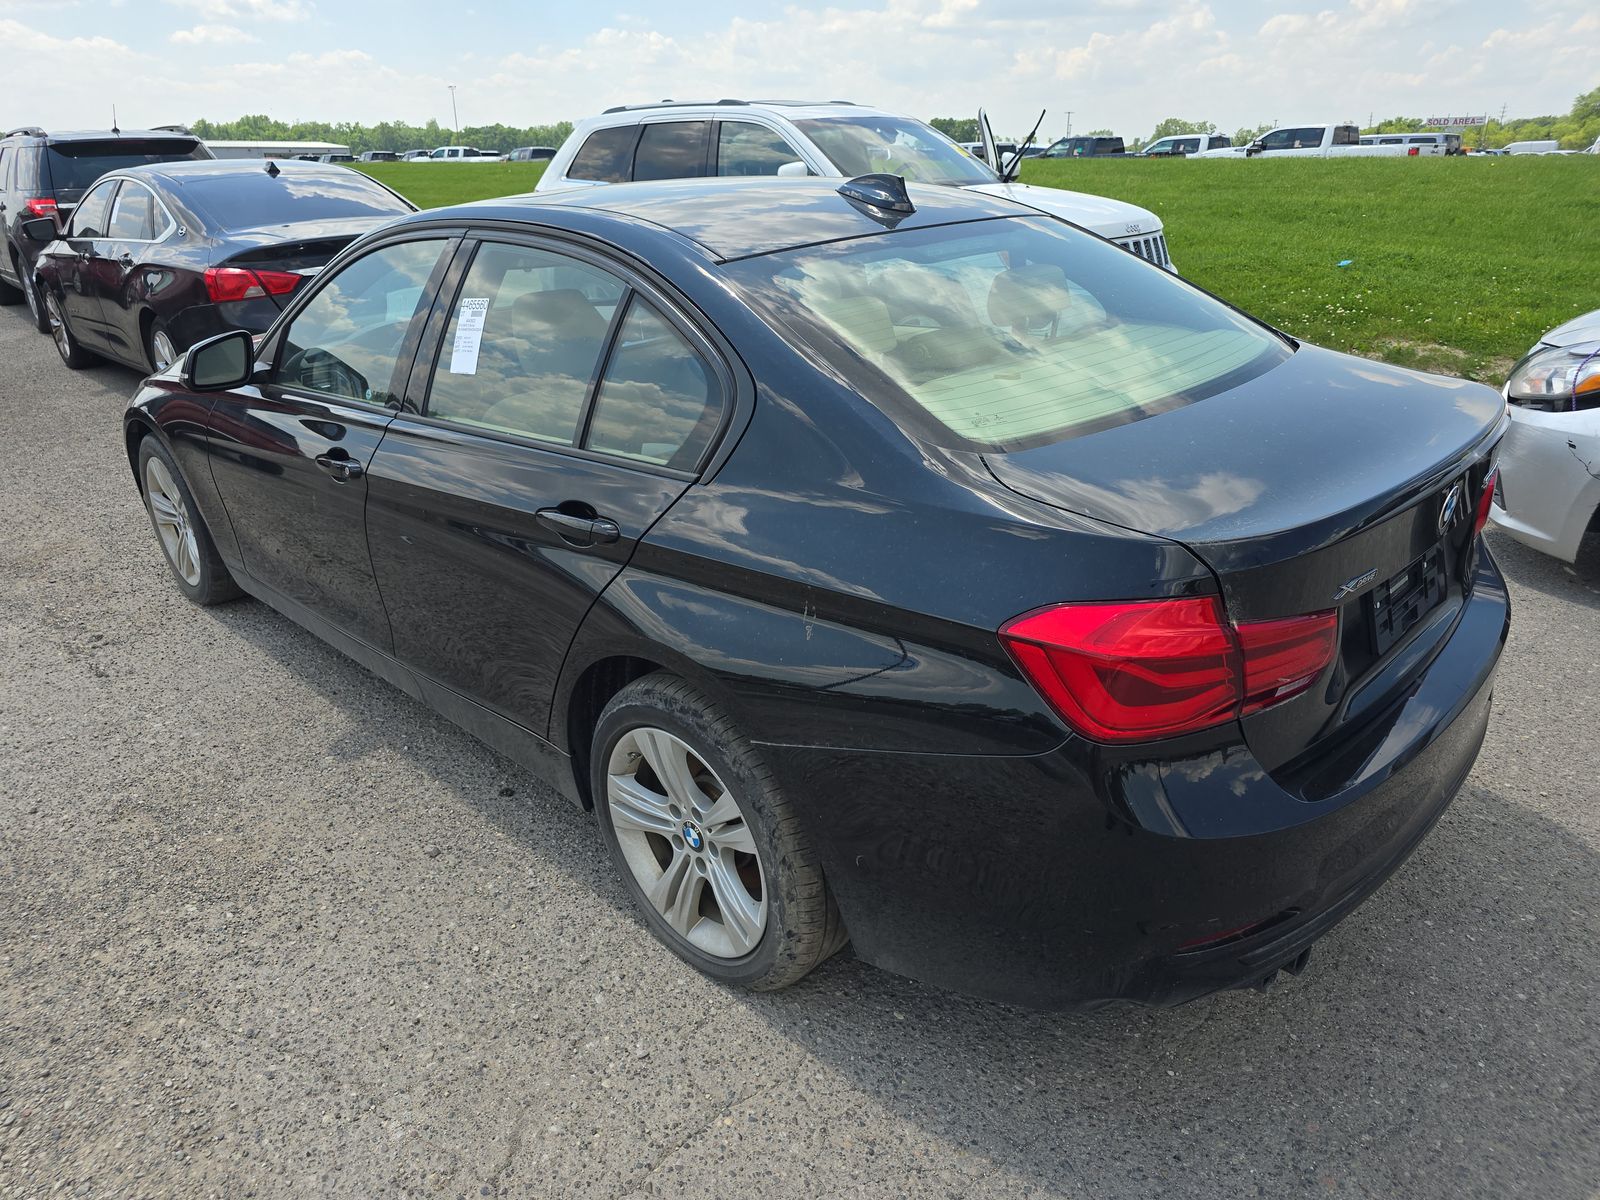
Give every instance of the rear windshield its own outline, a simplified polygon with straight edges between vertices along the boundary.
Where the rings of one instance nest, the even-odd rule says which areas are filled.
[[[287,170],[275,178],[262,171],[247,171],[234,174],[183,179],[180,195],[215,230],[245,230],[293,223],[360,217],[388,217],[415,211],[408,203],[355,170],[309,177]]]
[[[847,117],[799,120],[794,123],[844,176],[851,177],[874,173],[892,173],[914,182],[963,185],[995,183],[995,174],[981,161],[927,125],[915,120],[885,115],[864,115]]]
[[[1005,452],[1063,440],[1186,406],[1269,370],[1292,352],[1282,338],[1165,272],[1108,243],[1059,223],[1029,218],[1010,218],[906,231],[742,260],[725,266],[774,328],[791,335],[874,402],[930,441],[960,448]]]
[[[105,141],[52,142],[47,149],[52,187],[58,191],[84,191],[103,174],[144,164],[191,159],[210,159],[211,155],[197,139],[118,139]]]

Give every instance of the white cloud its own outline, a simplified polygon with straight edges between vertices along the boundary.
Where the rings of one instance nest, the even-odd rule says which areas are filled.
[[[201,24],[190,29],[174,31],[168,39],[171,43],[181,45],[216,45],[239,44],[255,42],[259,39],[234,26]]]
[[[285,22],[302,21],[309,17],[313,5],[307,0],[167,0],[172,4],[199,12],[202,16],[218,20],[235,19]]]

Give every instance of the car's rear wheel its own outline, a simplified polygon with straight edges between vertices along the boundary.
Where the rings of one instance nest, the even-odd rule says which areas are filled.
[[[146,332],[146,354],[152,373],[164,370],[176,360],[179,352],[164,322],[159,318],[154,318],[149,322]]]
[[[721,982],[762,990],[781,988],[797,981],[839,949],[848,938],[809,838],[757,752],[722,711],[680,678],[658,672],[629,684],[606,706],[597,725],[592,754],[592,788],[601,828],[626,885],[654,934],[688,963]]]
[[[185,596],[196,604],[208,606],[234,599],[243,594],[224,565],[175,463],[167,449],[153,436],[146,436],[140,444],[138,458],[139,477],[151,523],[168,566]]]
[[[82,348],[73,335],[55,295],[47,293],[44,300],[49,331],[63,363],[71,369],[80,369],[99,361],[98,356]]]

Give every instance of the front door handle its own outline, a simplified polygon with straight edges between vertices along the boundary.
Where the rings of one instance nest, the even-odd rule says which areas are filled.
[[[535,517],[540,524],[556,533],[564,540],[576,546],[588,546],[613,543],[620,539],[620,529],[616,522],[608,518],[576,516],[556,508],[537,510]]]
[[[330,473],[337,482],[345,482],[363,476],[365,468],[362,463],[347,457],[337,457],[330,453],[317,455],[314,461],[322,468]]]

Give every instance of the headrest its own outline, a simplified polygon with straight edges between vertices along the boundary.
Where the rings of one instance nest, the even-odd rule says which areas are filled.
[[[814,309],[825,322],[841,331],[849,341],[861,349],[878,354],[893,349],[897,341],[888,307],[882,300],[867,295],[815,301]]]
[[[1005,328],[1024,327],[1053,319],[1073,301],[1063,270],[1052,264],[1028,264],[1005,270],[994,277],[988,299],[988,314],[992,324]]]

